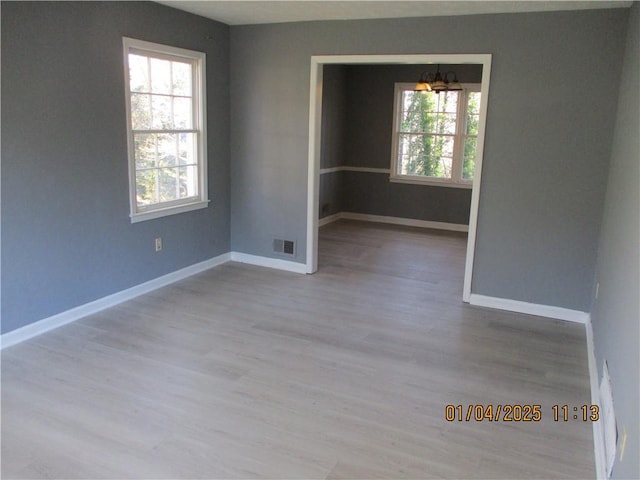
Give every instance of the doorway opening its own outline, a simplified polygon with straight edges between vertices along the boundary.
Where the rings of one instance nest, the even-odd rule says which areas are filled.
[[[491,62],[491,54],[456,54],[438,55],[427,54],[423,55],[336,55],[311,57],[308,174],[307,234],[307,248],[306,269],[307,273],[314,273],[318,267],[318,246],[320,166],[322,130],[322,118],[324,69],[324,65],[427,65],[431,64],[468,65],[480,65],[482,69],[480,91],[482,100],[478,114],[478,132],[476,149],[475,170],[473,177],[463,285],[463,301],[468,302],[470,298],[478,214],[485,132]]]

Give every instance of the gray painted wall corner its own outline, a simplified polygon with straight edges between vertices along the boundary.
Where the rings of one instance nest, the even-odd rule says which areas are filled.
[[[639,298],[640,286],[640,73],[640,4],[635,3],[630,12],[623,69],[604,209],[596,278],[599,283],[599,296],[594,301],[592,316],[595,351],[600,382],[604,360],[606,360],[611,378],[619,439],[626,430],[627,438],[623,461],[618,458],[614,466],[612,479],[640,479],[640,302]]]

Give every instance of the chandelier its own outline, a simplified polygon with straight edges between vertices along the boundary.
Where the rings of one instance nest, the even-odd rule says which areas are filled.
[[[455,91],[462,90],[462,86],[460,84],[454,71],[449,71],[443,74],[440,71],[440,65],[438,65],[435,74],[426,71],[422,73],[419,80],[415,86],[413,91],[420,92],[434,92],[437,94],[443,91]]]

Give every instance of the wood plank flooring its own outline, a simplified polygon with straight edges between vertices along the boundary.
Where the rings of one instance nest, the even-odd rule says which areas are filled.
[[[590,404],[584,326],[576,324],[467,306],[461,303],[466,235],[343,220],[320,229],[319,273],[305,276],[231,262],[2,351],[2,478],[304,478],[308,479],[391,478],[594,478],[592,425],[583,421],[553,422],[551,406]],[[445,421],[446,405],[541,404],[541,422]]]

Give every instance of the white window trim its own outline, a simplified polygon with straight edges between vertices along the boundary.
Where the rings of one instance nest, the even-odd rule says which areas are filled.
[[[466,179],[462,178],[462,162],[464,142],[459,141],[455,142],[454,160],[452,166],[452,178],[446,178],[406,175],[402,175],[398,174],[398,134],[401,117],[398,113],[398,110],[402,92],[408,90],[413,90],[415,83],[396,83],[394,90],[394,100],[391,161],[390,182],[396,183],[415,184],[470,189],[473,187],[473,179]],[[457,119],[463,119],[466,102],[466,92],[471,91],[481,92],[481,84],[477,83],[463,83],[462,100],[458,104]],[[462,139],[466,136],[463,131],[465,127],[464,122],[457,121],[455,139]]]
[[[144,41],[123,36],[123,49],[127,131],[130,215],[131,223],[135,223],[180,213],[206,208],[210,202],[208,198],[207,164],[206,87],[206,53]],[[137,50],[144,54],[151,54],[159,58],[180,57],[195,61],[192,90],[197,110],[194,114],[194,121],[193,130],[197,132],[197,149],[198,195],[180,200],[139,207],[137,203],[133,131],[131,121],[131,99],[128,54]]]

